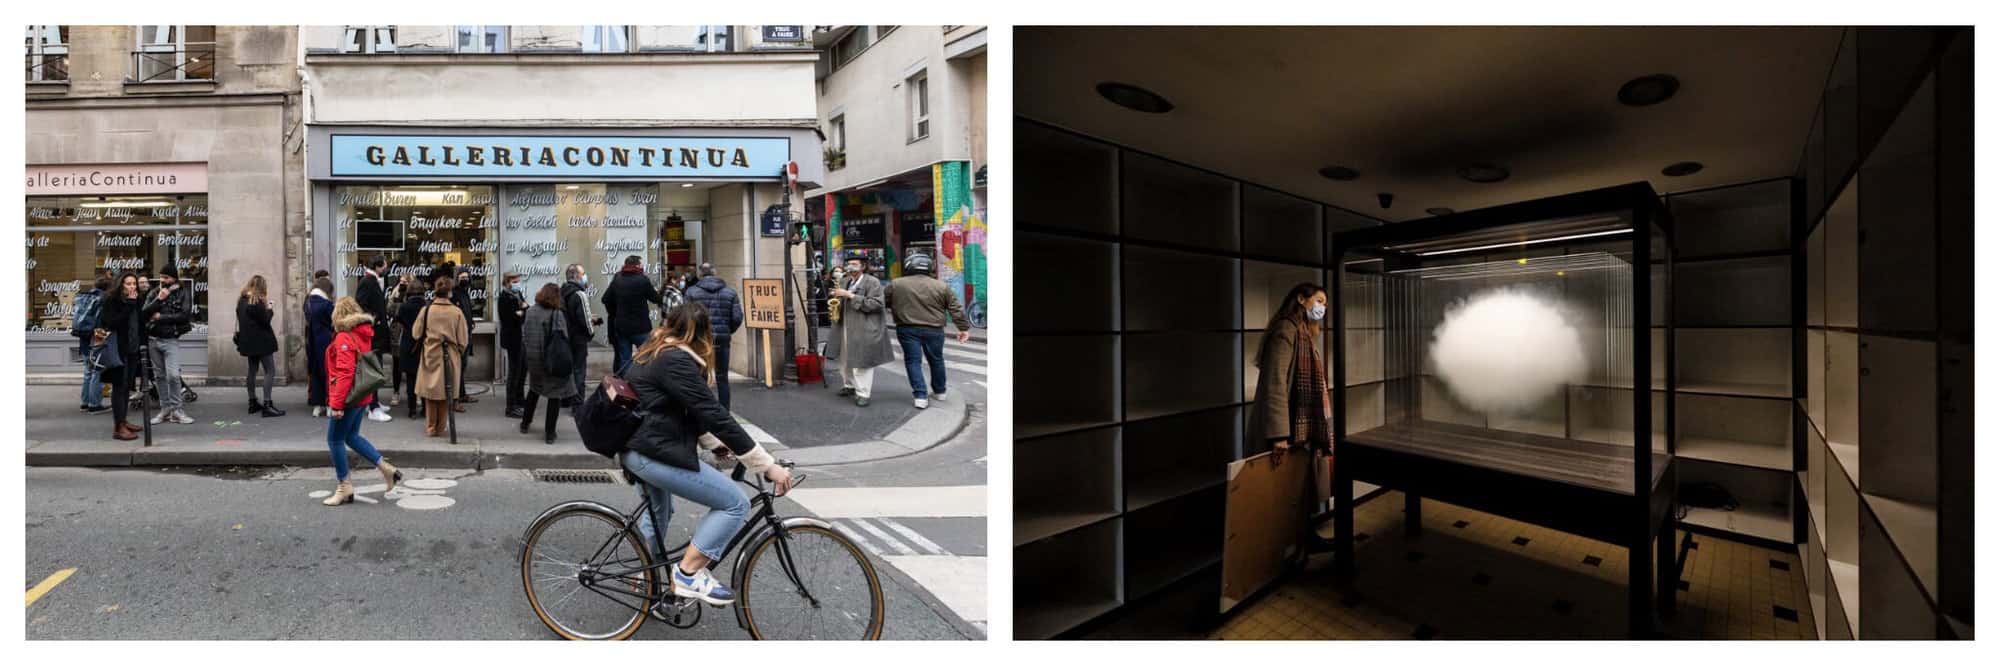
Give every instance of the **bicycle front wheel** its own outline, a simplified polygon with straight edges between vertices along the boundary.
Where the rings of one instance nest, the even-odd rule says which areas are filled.
[[[621,518],[605,510],[581,507],[549,514],[530,528],[521,555],[521,577],[530,605],[544,624],[558,635],[568,640],[622,640],[634,634],[647,618],[646,608],[656,588],[656,570],[639,536],[624,526]]]
[[[826,526],[805,524],[788,526],[783,537],[772,531],[752,545],[742,566],[738,596],[749,633],[757,640],[877,640],[882,633],[884,609],[883,594],[877,573],[864,552],[850,540]]]

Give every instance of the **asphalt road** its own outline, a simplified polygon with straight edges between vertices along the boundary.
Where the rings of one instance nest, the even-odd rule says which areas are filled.
[[[325,508],[309,495],[331,488],[330,470],[267,471],[29,468],[27,474],[26,565],[30,585],[71,567],[76,571],[27,608],[26,637],[35,639],[553,639],[528,607],[519,584],[517,560],[523,528],[545,507],[570,499],[595,499],[622,507],[637,501],[633,490],[625,485],[540,483],[522,470],[460,471],[410,470],[433,489],[421,501],[446,507],[421,509],[411,500]],[[886,484],[985,483],[983,427],[924,454],[890,462],[814,470],[808,487],[857,488]],[[887,598],[886,639],[962,639],[983,637],[983,615],[967,622],[903,571],[878,559]],[[745,639],[730,613],[711,612],[693,629],[679,630],[650,620],[635,639]],[[970,523],[957,519],[933,541],[954,551],[975,551],[984,560],[984,517]],[[807,513],[798,503],[781,499],[781,513]],[[379,481],[370,469],[356,475],[358,485]],[[685,533],[689,516],[677,514],[675,531]],[[958,582],[984,589],[985,580]]]

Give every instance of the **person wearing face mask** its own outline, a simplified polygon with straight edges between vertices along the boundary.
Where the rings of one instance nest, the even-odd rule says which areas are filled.
[[[503,277],[503,287],[498,295],[497,306],[500,324],[499,343],[506,356],[507,381],[505,399],[505,414],[510,418],[521,418],[523,414],[522,402],[526,370],[526,358],[522,345],[522,326],[527,304],[520,290],[520,277],[518,273],[508,272]]]
[[[1325,289],[1312,283],[1299,283],[1289,291],[1265,328],[1265,333],[1256,358],[1259,371],[1247,436],[1249,442],[1266,443],[1281,455],[1296,448],[1316,454],[1314,470],[1320,470],[1333,445],[1329,368],[1322,352],[1319,333],[1325,325],[1328,297]]]
[[[583,395],[588,365],[587,358],[590,343],[594,335],[594,328],[603,323],[602,317],[592,317],[587,296],[589,290],[587,270],[580,264],[570,264],[566,270],[566,282],[560,288],[561,301],[573,358],[572,382],[575,396]]]

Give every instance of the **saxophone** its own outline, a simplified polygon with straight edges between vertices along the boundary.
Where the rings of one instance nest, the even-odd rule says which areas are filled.
[[[840,322],[841,306],[841,299],[837,297],[827,299],[830,322],[837,324]]]

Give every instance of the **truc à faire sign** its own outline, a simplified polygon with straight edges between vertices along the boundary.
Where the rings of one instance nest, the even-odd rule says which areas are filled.
[[[125,163],[46,165],[30,165],[26,167],[26,196],[157,194],[202,194],[208,192],[207,163]]]
[[[778,137],[651,137],[350,135],[338,134],[330,136],[330,175],[337,177],[398,176],[662,178],[693,178],[778,179],[791,156],[790,140]]]

